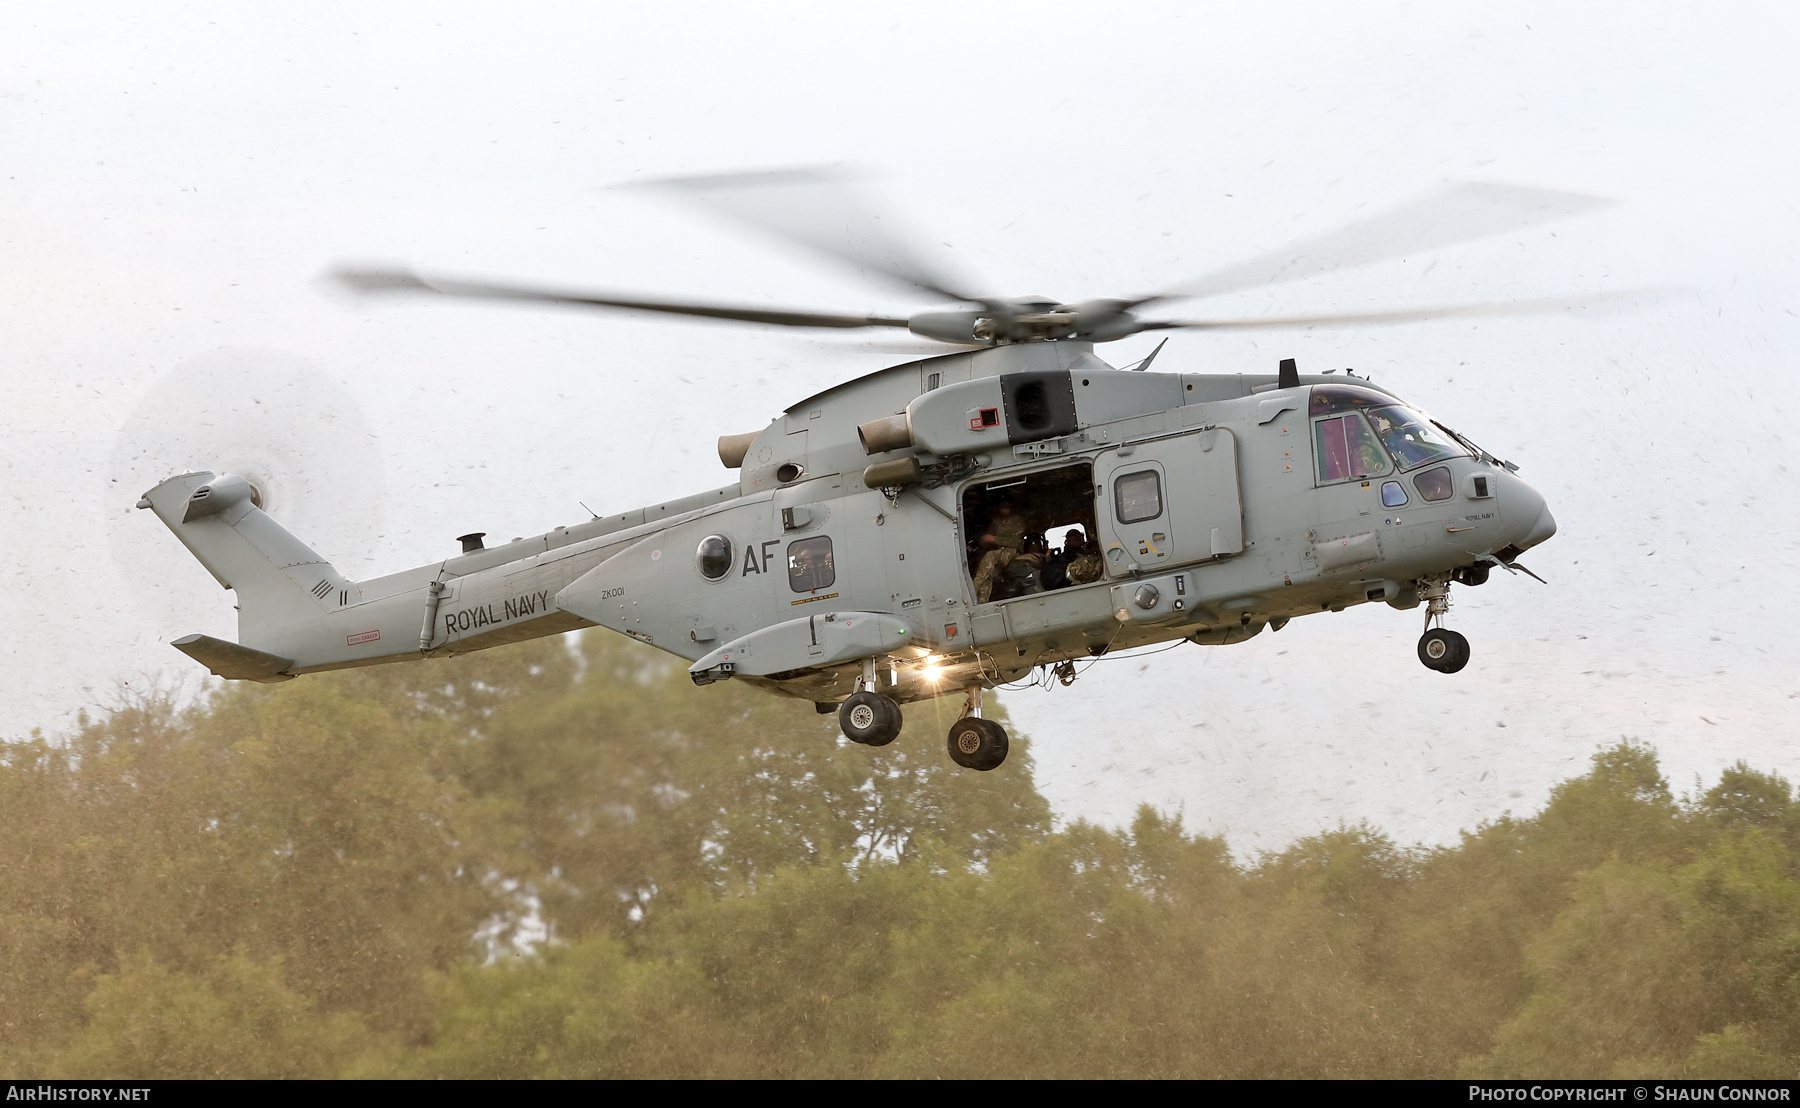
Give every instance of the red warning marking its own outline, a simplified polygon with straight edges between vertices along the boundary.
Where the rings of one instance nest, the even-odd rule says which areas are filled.
[[[381,636],[379,630],[371,630],[347,636],[347,645],[353,646],[379,640]]]

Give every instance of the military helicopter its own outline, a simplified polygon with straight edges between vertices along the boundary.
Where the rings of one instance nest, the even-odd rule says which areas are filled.
[[[666,182],[664,187],[895,282],[966,305],[896,318],[692,303],[419,275],[402,267],[341,267],[335,279],[359,293],[409,293],[644,311],[800,328],[896,328],[946,345],[946,352],[882,369],[796,401],[764,428],[718,439],[719,461],[738,476],[723,487],[486,547],[483,533],[462,534],[460,554],[387,576],[353,582],[260,509],[260,491],[244,476],[200,471],[167,478],[140,498],[238,601],[239,643],[190,634],[172,644],[223,678],[274,683],[325,670],[454,655],[591,626],[604,626],[683,658],[696,685],[741,680],[834,713],[849,740],[880,747],[899,735],[902,703],[960,695],[946,747],[957,766],[991,771],[1007,757],[1007,732],[982,714],[982,692],[1031,675],[1073,681],[1078,660],[1162,642],[1236,644],[1300,616],[1374,602],[1425,611],[1418,660],[1448,675],[1469,663],[1468,640],[1445,626],[1452,585],[1481,586],[1495,567],[1529,574],[1516,559],[1557,531],[1546,501],[1507,463],[1365,376],[1301,373],[1292,359],[1266,374],[1153,372],[1156,353],[1123,370],[1100,359],[1094,346],[1148,331],[1384,322],[1553,310],[1595,302],[1598,297],[1308,317],[1214,320],[1145,319],[1142,309],[1422,252],[1590,209],[1594,198],[1510,186],[1462,185],[1155,295],[1083,301],[975,296],[879,232],[846,249],[807,217],[808,205],[765,203],[809,188],[842,191],[827,174],[795,173]]]

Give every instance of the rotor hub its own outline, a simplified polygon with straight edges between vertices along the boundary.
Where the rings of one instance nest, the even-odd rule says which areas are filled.
[[[1130,302],[1118,300],[1097,300],[1071,304],[1057,302],[1045,297],[1027,296],[1000,302],[987,302],[981,311],[972,313],[970,333],[975,340],[991,344],[1006,344],[1073,339],[1089,341],[1108,341],[1137,333],[1147,326],[1128,310]]]
[[[977,317],[972,333],[979,340],[996,344],[1050,341],[1074,337],[1076,333],[1076,317],[1071,313],[1053,310],[1015,314],[1003,313]]]

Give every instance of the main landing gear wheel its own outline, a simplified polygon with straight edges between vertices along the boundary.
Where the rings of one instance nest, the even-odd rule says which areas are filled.
[[[1419,641],[1418,648],[1419,659],[1426,667],[1442,673],[1454,673],[1459,671],[1469,662],[1471,651],[1466,638],[1458,632],[1440,628],[1426,631]]]
[[[872,746],[884,746],[893,741],[902,729],[903,717],[899,705],[888,696],[861,690],[849,696],[838,709],[838,717],[843,734],[854,742]]]
[[[992,770],[1002,764],[1009,750],[1009,741],[1006,731],[995,722],[970,716],[958,720],[949,730],[947,745],[950,757],[959,766],[980,771]]]

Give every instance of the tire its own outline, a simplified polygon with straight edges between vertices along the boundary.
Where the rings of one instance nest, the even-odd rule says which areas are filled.
[[[891,698],[876,694],[887,714],[887,723],[883,730],[866,740],[866,745],[878,747],[888,745],[896,739],[904,726],[904,717],[900,705]]]
[[[838,717],[842,733],[852,741],[871,746],[884,746],[893,741],[899,733],[903,720],[900,708],[892,699],[877,693],[864,691],[851,694],[838,709]]]
[[[986,771],[996,768],[1004,762],[1009,749],[1009,741],[1006,731],[997,724],[990,721],[973,717],[964,717],[951,726],[947,740],[947,748],[952,761],[963,768]]]
[[[1446,673],[1455,673],[1463,669],[1468,663],[1471,657],[1471,649],[1465,637],[1459,633],[1454,631],[1445,632],[1453,639],[1454,652],[1452,658],[1442,671]]]
[[[1462,669],[1469,661],[1471,652],[1466,638],[1457,632],[1444,629],[1432,629],[1421,636],[1418,645],[1418,658],[1427,668],[1444,673],[1454,673]]]
[[[980,719],[970,716],[961,718],[951,725],[947,739],[947,749],[952,762],[964,768],[974,768],[975,761],[987,739]]]

